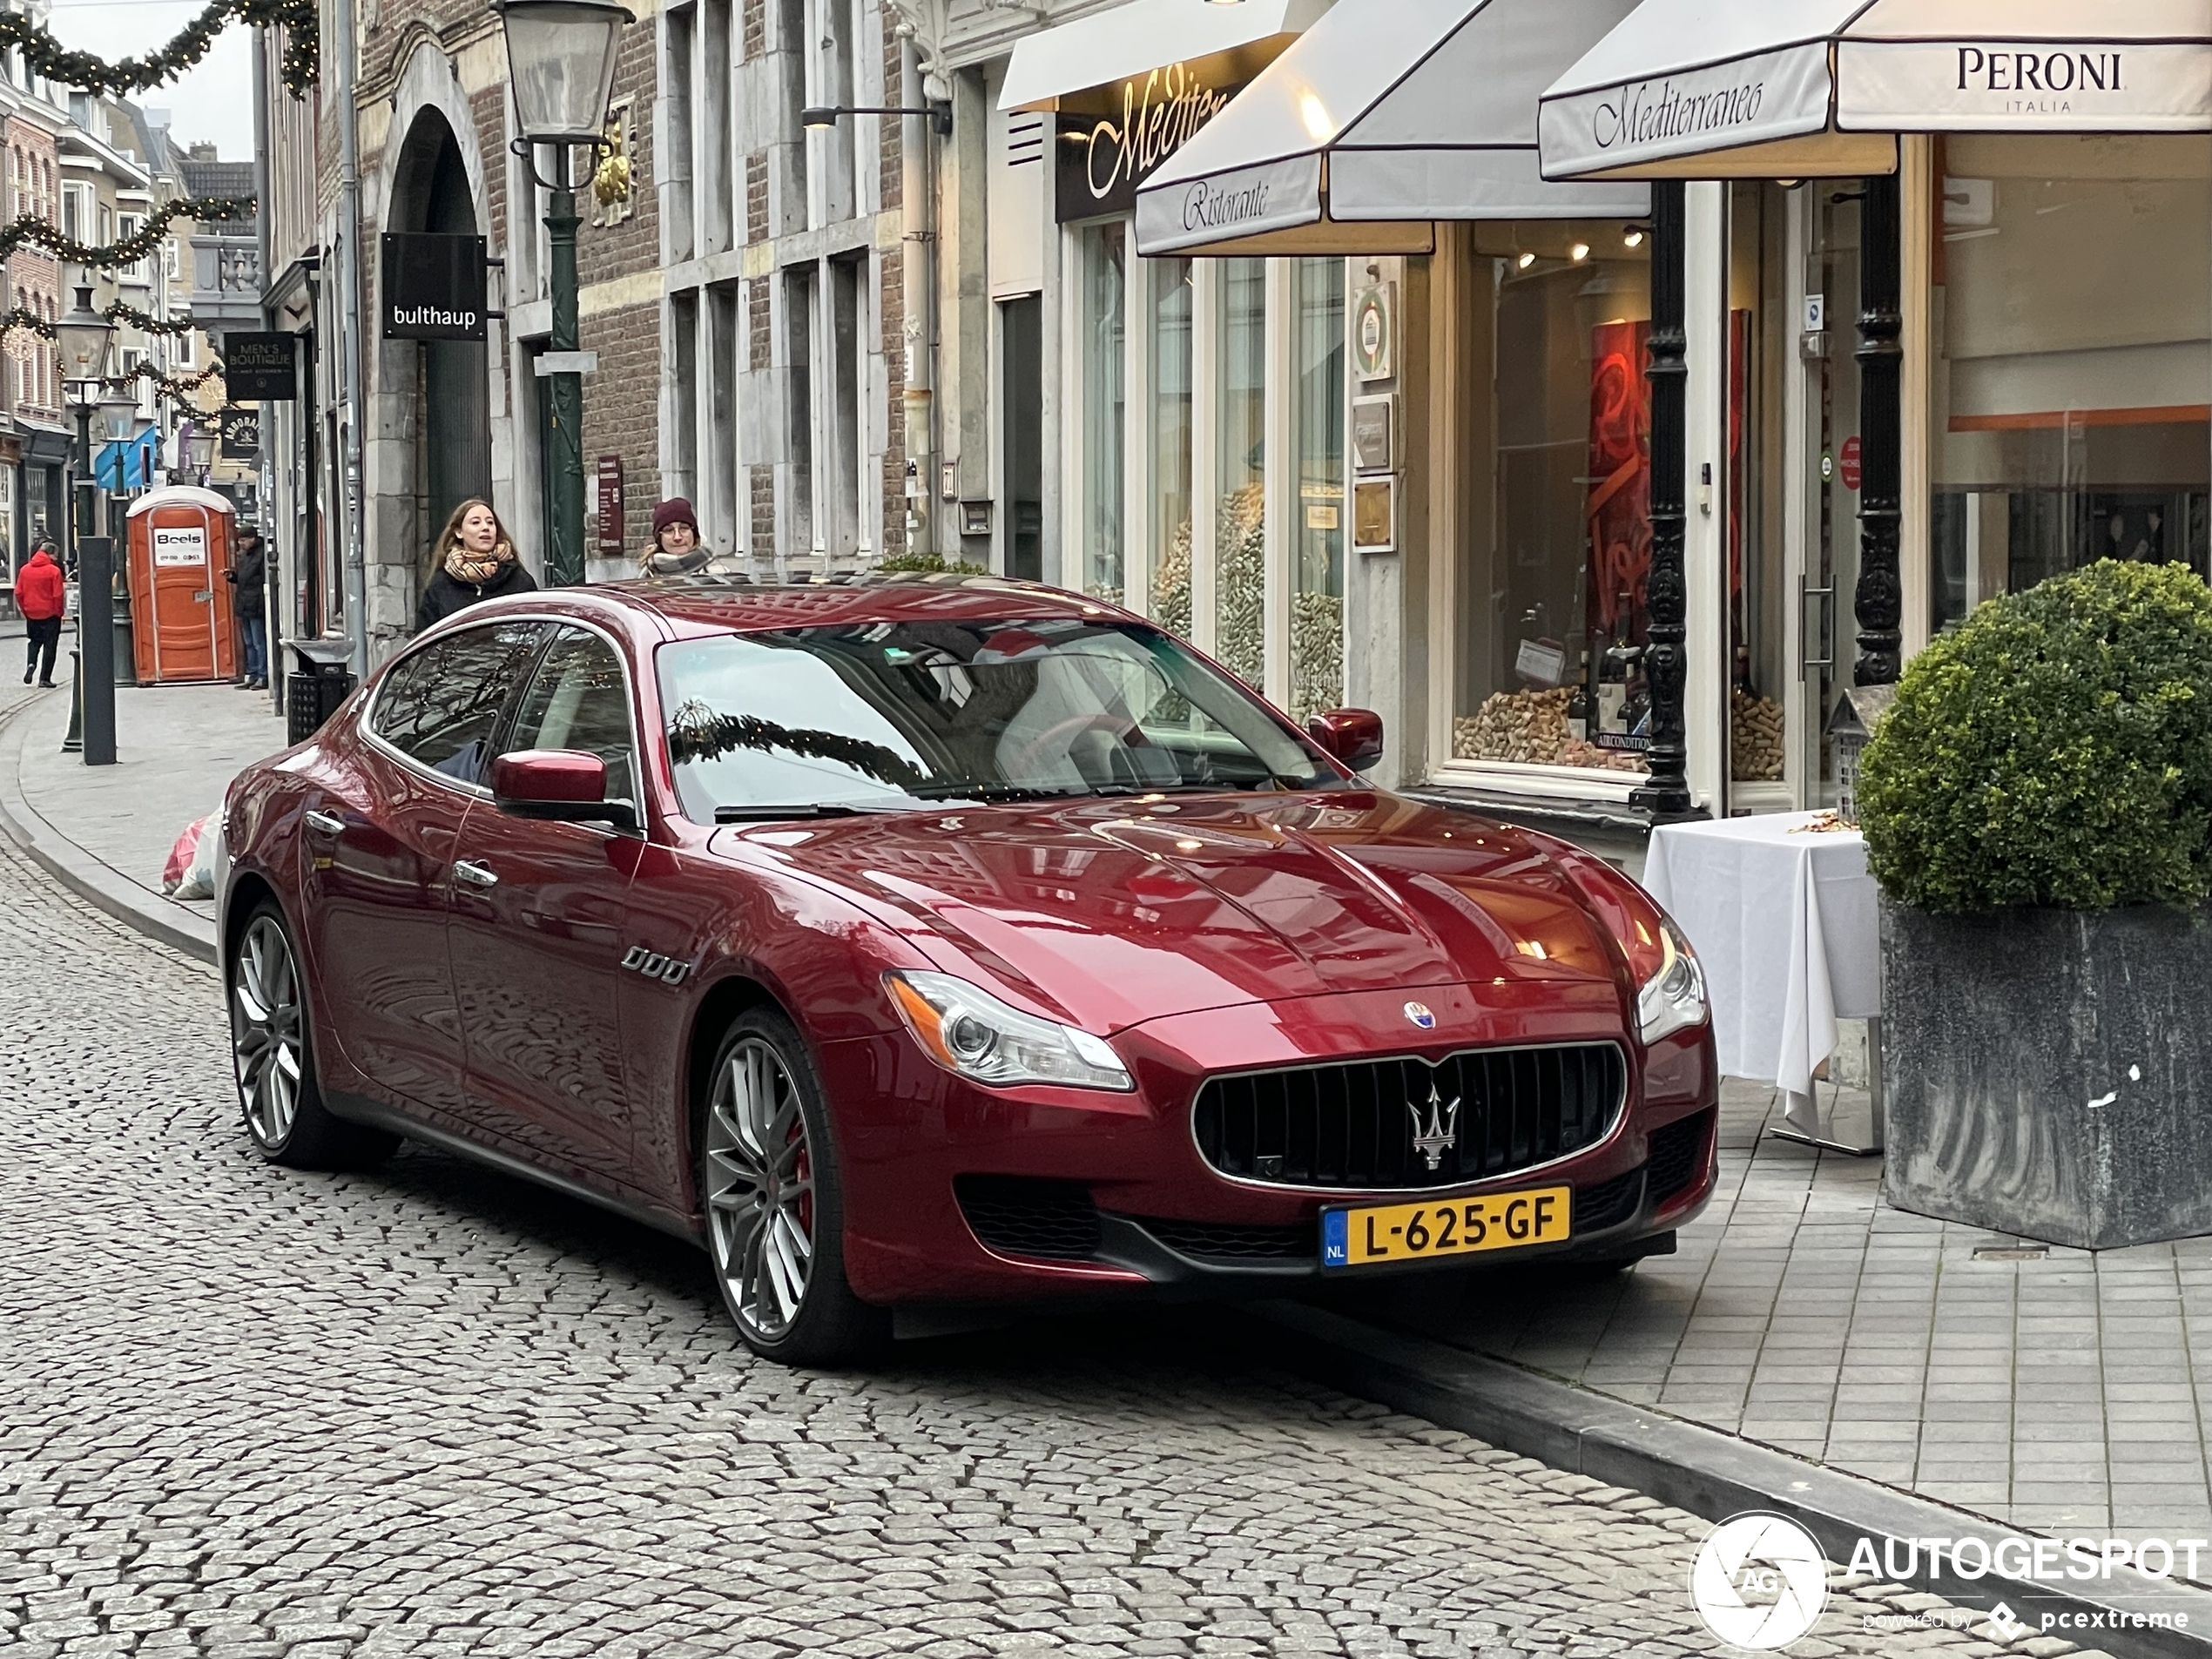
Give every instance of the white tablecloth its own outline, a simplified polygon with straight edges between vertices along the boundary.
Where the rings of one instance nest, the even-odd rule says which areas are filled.
[[[1837,1019],[1879,1016],[1880,995],[1876,884],[1867,873],[1864,838],[1858,832],[1791,833],[1817,815],[1801,813],[1660,826],[1651,834],[1643,885],[1676,921],[1698,955],[1708,981],[1720,1069],[1726,1075],[1775,1082],[1786,1093],[1789,1119],[1800,1129],[1816,1133],[1812,1073],[1837,1047]]]

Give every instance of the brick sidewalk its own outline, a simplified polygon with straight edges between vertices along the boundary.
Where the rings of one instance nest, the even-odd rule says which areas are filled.
[[[249,764],[285,746],[285,724],[273,713],[269,696],[214,684],[118,688],[116,694],[117,765],[93,768],[60,747],[69,723],[70,695],[67,686],[42,695],[41,705],[25,712],[8,735],[3,764],[14,769],[23,799],[40,821],[36,827],[71,843],[162,905],[161,874],[170,849],[187,823],[219,810],[229,781]],[[204,902],[189,907],[204,914],[212,907]]]
[[[2212,1238],[2101,1253],[2044,1247],[1903,1213],[1878,1203],[1879,1165],[1764,1136],[1781,1110],[1770,1088],[1731,1082],[1723,1092],[1721,1191],[1672,1258],[1654,1258],[1607,1284],[1568,1283],[1505,1273],[1469,1281],[1449,1298],[1394,1285],[1362,1312],[1376,1318],[2033,1531],[2105,1531],[2121,1535],[2212,1538],[2203,1415],[2212,1406]]]

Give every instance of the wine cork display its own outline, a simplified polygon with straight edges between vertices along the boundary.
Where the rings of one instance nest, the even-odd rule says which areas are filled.
[[[1453,759],[1533,764],[1639,773],[1648,769],[1641,753],[1606,749],[1574,737],[1568,719],[1574,688],[1565,687],[1547,690],[1496,693],[1486,699],[1475,714],[1454,719]]]
[[[1753,696],[1739,688],[1733,692],[1731,701],[1731,774],[1737,781],[1776,781],[1784,777],[1784,724],[1783,705],[1770,698]]]

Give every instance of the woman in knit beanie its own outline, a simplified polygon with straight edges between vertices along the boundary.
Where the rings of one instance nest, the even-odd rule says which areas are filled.
[[[712,553],[701,544],[696,518],[688,499],[672,498],[660,503],[653,511],[653,544],[641,555],[641,572],[649,578],[716,573],[718,567]]]

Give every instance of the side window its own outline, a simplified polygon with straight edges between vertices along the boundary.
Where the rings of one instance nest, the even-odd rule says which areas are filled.
[[[560,627],[519,706],[506,750],[573,750],[598,755],[606,767],[607,799],[636,800],[630,704],[625,678],[617,652],[600,636],[578,628]]]
[[[519,689],[546,635],[546,624],[519,622],[469,629],[417,651],[396,666],[380,692],[371,724],[372,732],[417,761],[467,784],[487,782],[491,750],[501,713]]]

